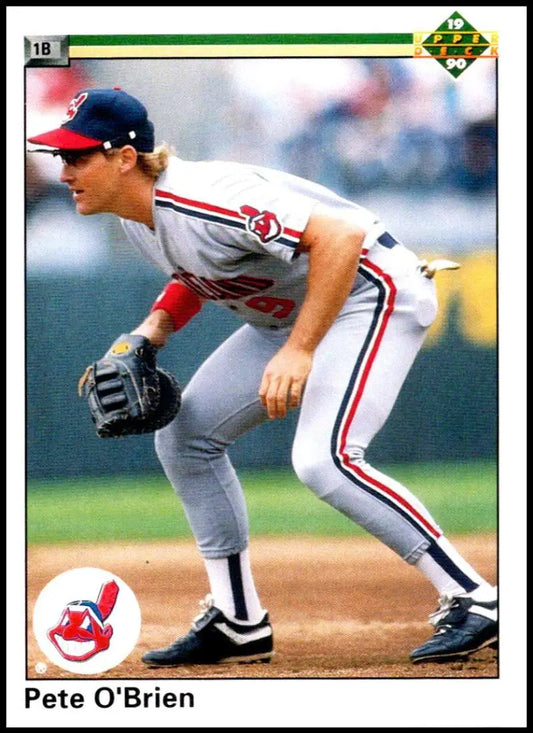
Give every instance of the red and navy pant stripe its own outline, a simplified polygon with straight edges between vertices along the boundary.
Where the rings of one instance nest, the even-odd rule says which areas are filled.
[[[400,495],[392,486],[365,471],[364,465],[351,459],[348,450],[348,437],[362,399],[371,369],[377,357],[394,309],[397,295],[396,287],[392,278],[372,262],[363,257],[358,273],[376,288],[377,295],[376,304],[369,329],[356,361],[335,422],[331,442],[331,452],[334,463],[344,476],[357,487],[391,508],[411,524],[429,544],[427,551],[439,565],[467,591],[471,591],[477,586],[448,556],[437,543],[442,532],[426,517],[421,515],[405,496]]]

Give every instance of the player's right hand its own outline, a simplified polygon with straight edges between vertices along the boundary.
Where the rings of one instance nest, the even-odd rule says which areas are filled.
[[[312,365],[313,357],[312,353],[285,344],[274,356],[267,365],[264,371],[259,390],[259,395],[262,405],[266,408],[269,419],[282,418],[286,416],[288,409],[293,409],[300,405],[303,392]]]

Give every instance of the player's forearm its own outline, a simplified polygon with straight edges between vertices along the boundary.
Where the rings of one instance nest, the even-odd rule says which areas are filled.
[[[365,233],[341,220],[327,216],[322,217],[313,215],[302,237],[302,248],[309,254],[309,269],[306,296],[288,340],[266,365],[258,392],[261,402],[265,406],[269,418],[284,417],[288,408],[297,407],[300,403],[304,387],[312,366],[314,351],[332,324],[344,304],[353,285]]]
[[[154,346],[161,348],[166,345],[168,338],[175,330],[174,322],[171,315],[163,309],[152,311],[143,322],[132,332],[133,334],[142,335],[149,339]]]
[[[309,259],[309,268],[306,297],[287,343],[292,347],[312,354],[332,324],[345,302],[353,286],[364,237],[364,231],[348,226],[338,225],[327,230],[326,236],[320,235],[321,227],[317,231],[317,236],[309,241],[308,253]]]
[[[158,348],[164,347],[170,335],[181,328],[202,309],[203,300],[180,282],[170,281],[165,287],[153,304],[149,315],[133,333],[145,336]]]

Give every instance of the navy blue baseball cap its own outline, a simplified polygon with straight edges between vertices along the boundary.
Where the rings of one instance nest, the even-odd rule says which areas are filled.
[[[123,91],[118,87],[111,89],[86,89],[78,92],[69,104],[61,127],[27,139],[30,143],[41,144],[59,150],[81,150],[102,147],[106,149],[130,144],[140,152],[152,152],[154,148],[154,129],[145,107],[139,100]]]

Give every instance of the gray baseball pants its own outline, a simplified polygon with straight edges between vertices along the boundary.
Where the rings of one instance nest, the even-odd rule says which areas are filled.
[[[305,387],[293,447],[293,465],[297,475],[315,494],[385,543],[409,563],[415,563],[426,550],[453,575],[462,573],[437,545],[442,532],[425,508],[406,487],[370,466],[364,459],[367,446],[386,421],[437,310],[434,282],[421,275],[418,258],[400,244],[391,250],[376,245],[361,262],[354,290],[316,351],[313,366]],[[182,408],[174,421],[156,434],[156,450],[166,474],[180,498],[201,553],[205,558],[223,558],[240,552],[248,545],[248,518],[242,487],[225,450],[240,436],[267,419],[257,393],[266,364],[288,337],[289,328],[274,330],[247,324],[238,329],[202,364],[184,391]]]

